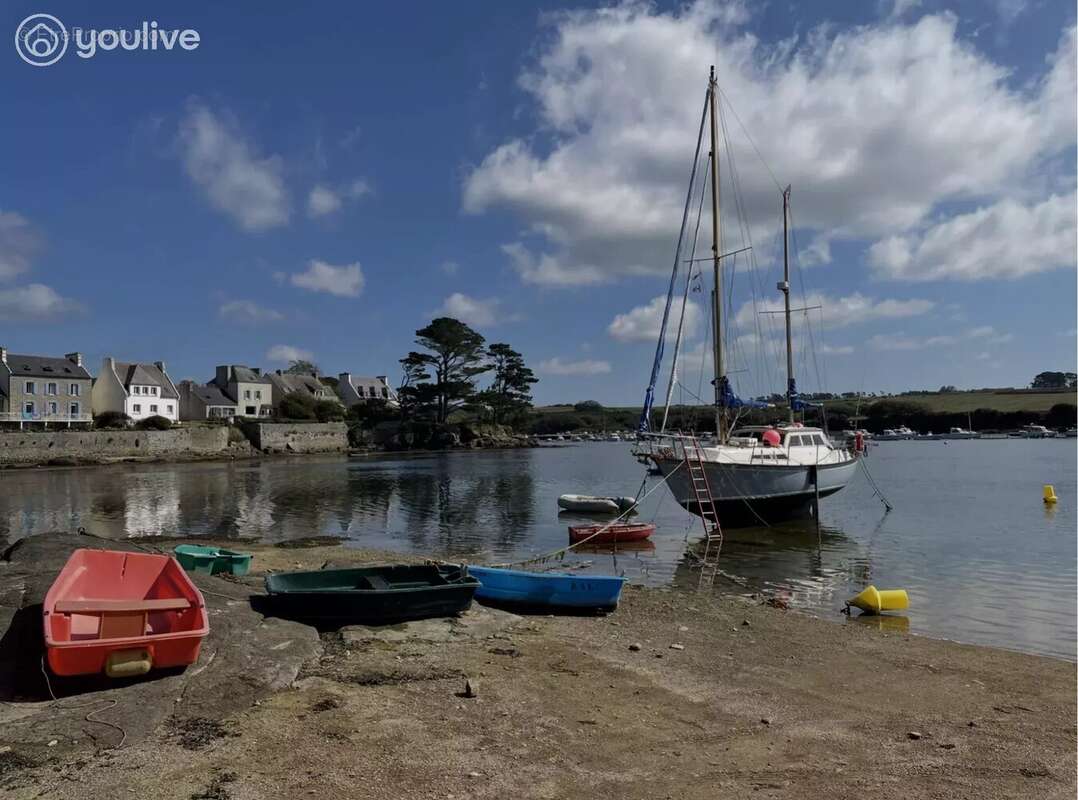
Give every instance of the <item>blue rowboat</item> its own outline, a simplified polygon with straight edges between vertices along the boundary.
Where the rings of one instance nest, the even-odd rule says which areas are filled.
[[[543,573],[468,565],[468,574],[478,579],[481,583],[474,596],[481,601],[487,600],[496,602],[521,605],[611,611],[617,607],[622,588],[627,579],[613,576],[573,575],[562,573]]]

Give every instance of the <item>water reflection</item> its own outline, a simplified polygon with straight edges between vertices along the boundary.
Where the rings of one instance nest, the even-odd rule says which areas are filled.
[[[357,459],[333,457],[9,471],[0,471],[0,541],[42,531],[85,529],[101,536],[204,535],[269,541],[330,535],[359,546],[502,563],[562,549],[569,543],[567,526],[580,520],[559,516],[555,500],[562,493],[633,495],[643,476],[625,444],[597,443],[529,450]],[[896,507],[887,515],[867,485],[858,481],[825,502],[820,531],[813,522],[727,531],[720,566],[742,591],[761,591],[836,621],[845,600],[869,584],[909,590],[912,606],[904,617],[921,633],[1075,658],[1076,515],[1067,490],[1059,506],[1044,508],[1041,485],[1076,486],[1074,441],[969,442],[945,448],[897,442],[873,448],[872,473]],[[688,515],[661,487],[642,503],[638,520],[657,524],[657,533],[640,547],[590,548],[570,553],[562,566],[622,575],[646,584],[699,583],[700,573],[686,561],[686,549],[703,535],[699,519]]]

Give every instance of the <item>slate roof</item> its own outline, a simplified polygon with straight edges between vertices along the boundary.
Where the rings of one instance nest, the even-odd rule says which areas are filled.
[[[207,385],[191,384],[191,392],[203,402],[206,406],[225,406],[236,407],[237,403],[225,396],[217,386],[211,384]]]
[[[11,370],[13,375],[19,375],[35,377],[53,377],[83,379],[92,379],[90,373],[83,367],[78,366],[67,358],[59,358],[31,355],[8,353],[7,360],[7,365]]]
[[[266,375],[256,373],[251,368],[240,365],[232,365],[232,374],[234,382],[259,383],[270,384],[271,382]]]
[[[155,364],[115,362],[115,371],[125,388],[129,388],[132,384],[157,386],[161,389],[159,396],[166,399],[178,399],[178,395],[173,389],[171,382]]]
[[[304,392],[314,396],[322,395],[329,399],[337,399],[331,387],[326,385],[313,375],[306,375],[285,373],[281,374],[273,373],[269,377],[275,388],[280,388],[284,394],[296,392]]]

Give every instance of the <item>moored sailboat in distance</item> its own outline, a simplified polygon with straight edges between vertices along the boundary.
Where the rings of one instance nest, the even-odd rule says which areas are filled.
[[[811,406],[799,397],[793,372],[789,260],[789,186],[783,192],[783,279],[776,288],[783,294],[786,338],[787,411],[785,423],[772,426],[736,426],[736,412],[743,407],[766,405],[737,398],[731,386],[725,365],[721,260],[736,253],[723,253],[719,210],[718,88],[712,68],[706,95],[697,146],[667,300],[634,454],[666,479],[669,489],[681,506],[701,514],[700,472],[706,476],[709,506],[713,501],[723,526],[765,522],[805,513],[817,500],[841,490],[852,477],[857,464],[855,451],[832,442],[825,430],[795,422],[796,413]],[[714,287],[711,295],[714,381],[715,439],[702,444],[693,435],[667,433],[666,427],[681,340],[681,324],[678,328],[664,413],[658,431],[652,429],[651,414],[665,343],[666,328],[677,280],[704,130],[709,120],[711,149],[707,161],[709,167],[712,227],[712,260]],[[685,286],[686,300],[693,271],[691,256]]]

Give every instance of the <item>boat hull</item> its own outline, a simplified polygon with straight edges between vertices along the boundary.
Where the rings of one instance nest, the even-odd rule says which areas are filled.
[[[808,516],[818,494],[812,480],[812,468],[805,466],[724,464],[705,462],[704,467],[711,491],[715,499],[721,525],[731,527],[750,526]],[[655,460],[677,502],[692,513],[699,513],[689,473],[680,460],[659,458]],[[841,490],[852,478],[857,466],[856,459],[835,464],[821,465],[817,468],[819,477],[819,497],[824,498]]]
[[[42,608],[47,663],[54,675],[67,676],[105,673],[113,677],[143,674],[151,669],[181,668],[197,662],[202,641],[210,630],[203,596],[174,559],[164,555],[84,549],[74,551],[47,592]]]
[[[456,615],[468,609],[480,584],[475,578],[462,574],[460,568],[431,565],[399,565],[385,567],[280,573],[267,576],[265,582],[268,596],[263,602],[267,612],[273,616],[305,622],[325,629],[355,624],[373,625],[390,624],[412,620]]]
[[[242,576],[248,573],[253,556],[222,548],[193,545],[179,545],[174,548],[174,554],[177,560],[184,569],[189,572],[200,572],[210,574],[228,574],[236,576]]]
[[[611,544],[633,542],[637,542],[647,539],[655,532],[656,526],[652,524],[616,524],[607,526],[599,525],[568,526],[570,541],[577,542],[586,540],[591,544]]]
[[[573,575],[561,573],[537,573],[515,570],[468,566],[468,573],[479,580],[482,586],[475,592],[478,600],[506,604],[585,610],[610,611],[617,607],[625,578],[612,576]]]

